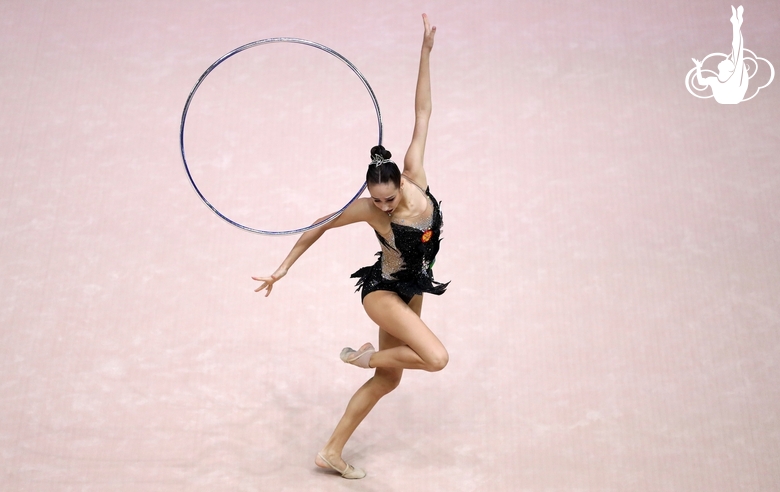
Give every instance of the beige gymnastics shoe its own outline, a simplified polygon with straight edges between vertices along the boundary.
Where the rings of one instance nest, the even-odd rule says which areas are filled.
[[[360,479],[365,478],[366,474],[362,469],[351,466],[353,465],[346,464],[346,468],[342,471],[337,468],[326,459],[325,459],[321,453],[318,453],[319,458],[325,463],[333,470],[339,473],[343,478],[348,479]]]
[[[356,351],[349,347],[344,348],[341,352],[340,357],[342,361],[355,365],[362,368],[370,368],[370,361],[372,354],[377,352],[371,343],[366,343],[357,351]]]

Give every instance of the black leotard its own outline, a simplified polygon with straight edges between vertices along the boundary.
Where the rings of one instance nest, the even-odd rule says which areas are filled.
[[[360,269],[350,277],[359,279],[356,285],[361,292],[361,298],[377,290],[386,290],[396,292],[407,305],[414,296],[425,292],[440,295],[445,291],[449,283],[439,283],[434,280],[432,269],[439,246],[443,221],[439,204],[427,188],[424,192],[414,181],[404,178],[425,194],[428,204],[426,211],[418,217],[406,219],[391,218],[391,231],[386,237],[375,231],[382,250],[376,254],[379,258],[375,264]]]

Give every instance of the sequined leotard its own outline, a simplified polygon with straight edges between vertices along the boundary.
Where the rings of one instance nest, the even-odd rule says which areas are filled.
[[[439,205],[428,189],[424,191],[412,181],[403,177],[426,195],[427,203],[426,210],[418,217],[406,219],[391,218],[391,230],[386,236],[375,231],[382,250],[376,254],[379,258],[374,265],[365,267],[352,274],[352,278],[358,278],[357,286],[363,300],[369,293],[379,290],[395,291],[407,305],[414,296],[425,292],[439,295],[443,293],[449,283],[438,283],[433,278],[432,267],[439,248],[441,229],[443,222]]]

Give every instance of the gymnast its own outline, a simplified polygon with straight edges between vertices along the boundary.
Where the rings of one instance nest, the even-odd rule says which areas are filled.
[[[736,11],[732,5],[732,16],[729,20],[732,24],[732,53],[718,64],[719,73],[717,77],[702,77],[701,70],[703,62],[696,59],[692,59],[696,66],[696,73],[697,81],[702,87],[710,86],[716,101],[722,104],[736,104],[742,101],[747,90],[749,82],[748,70],[744,60],[743,45],[743,38],[741,32],[741,27],[743,23],[743,6],[739,5]]]
[[[264,291],[267,298],[275,283],[285,276],[294,263],[326,230],[364,221],[373,228],[381,246],[377,262],[354,273],[366,313],[379,327],[379,351],[369,342],[357,349],[345,348],[340,356],[343,361],[362,368],[375,368],[375,373],[353,396],[330,438],[314,460],[318,467],[337,471],[343,478],[358,479],[367,476],[364,471],[345,462],[342,458],[343,448],[357,427],[379,400],[399,385],[404,369],[441,370],[447,365],[449,356],[443,344],[420,318],[424,292],[441,295],[448,285],[434,281],[431,268],[439,248],[442,218],[438,203],[430,193],[423,163],[429,121],[432,109],[429,60],[437,28],[430,25],[427,15],[423,14],[424,29],[415,99],[415,123],[411,142],[404,159],[403,173],[391,159],[391,154],[380,145],[371,149],[371,160],[366,176],[370,198],[360,198],[347,207],[338,218],[320,227],[304,233],[272,276],[252,278],[261,283],[256,292]]]

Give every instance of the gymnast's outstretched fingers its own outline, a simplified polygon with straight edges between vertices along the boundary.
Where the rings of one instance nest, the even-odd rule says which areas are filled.
[[[423,13],[422,15],[424,24],[424,33],[423,48],[428,50],[429,52],[432,48],[434,43],[434,38],[436,31],[436,26],[431,26],[428,18],[427,14]]]
[[[275,273],[268,277],[252,277],[252,279],[263,283],[253,291],[258,292],[266,290],[265,298],[269,296],[273,288],[274,283],[282,278],[286,273],[286,271],[277,270]]]

